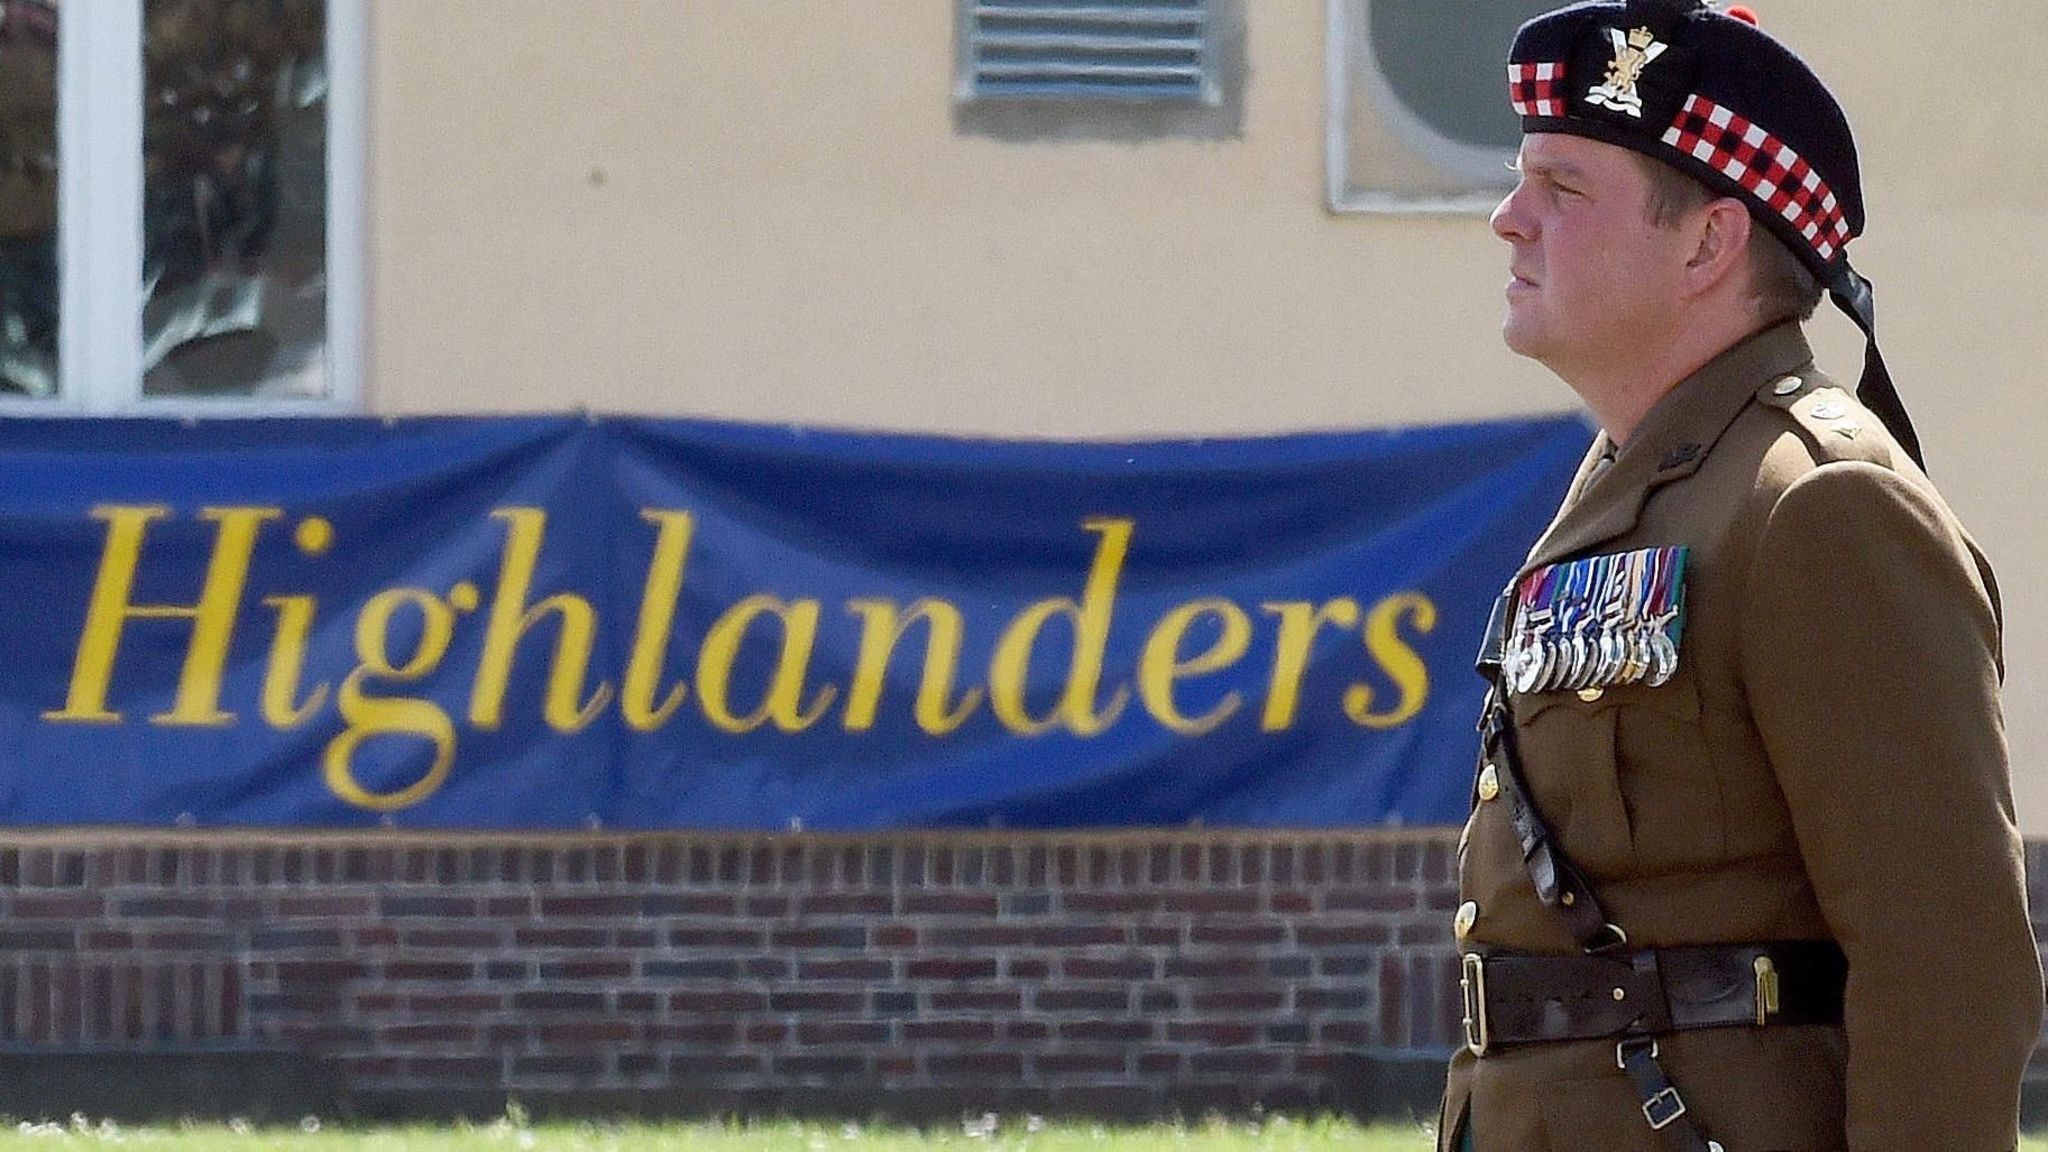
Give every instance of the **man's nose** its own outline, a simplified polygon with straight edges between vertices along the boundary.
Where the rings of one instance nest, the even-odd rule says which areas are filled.
[[[1518,183],[1497,205],[1490,218],[1490,224],[1495,234],[1505,240],[1529,239],[1531,235],[1529,222],[1521,209],[1521,194],[1524,186]]]

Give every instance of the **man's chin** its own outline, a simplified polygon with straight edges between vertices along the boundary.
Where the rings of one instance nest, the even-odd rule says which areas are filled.
[[[1533,326],[1524,321],[1519,321],[1511,309],[1502,324],[1502,338],[1509,350],[1521,356],[1539,360],[1542,344],[1538,333],[1532,330]]]

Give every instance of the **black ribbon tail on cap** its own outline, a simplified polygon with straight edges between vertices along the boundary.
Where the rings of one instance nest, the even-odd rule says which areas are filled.
[[[1858,399],[1876,415],[1917,465],[1925,469],[1920,441],[1894,385],[1876,341],[1874,294],[1871,283],[1844,263],[1828,285],[1829,294],[1839,309],[1851,318],[1866,335],[1865,367],[1857,390]]]

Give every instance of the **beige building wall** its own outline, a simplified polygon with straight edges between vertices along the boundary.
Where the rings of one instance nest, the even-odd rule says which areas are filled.
[[[1324,209],[1324,0],[1247,0],[1248,77],[1241,137],[1223,141],[1011,143],[955,133],[951,108],[955,36],[950,0],[375,0],[372,13],[369,405],[376,412],[608,410],[999,436],[1122,437],[1248,433],[1493,418],[1574,406],[1561,384],[1504,352],[1497,335],[1505,250],[1479,216],[1337,216]],[[1878,285],[1886,353],[1926,441],[1932,472],[1996,561],[2007,592],[2010,729],[2024,823],[2048,835],[2048,492],[2034,447],[2048,414],[2034,343],[2047,312],[2048,132],[2035,88],[2048,67],[2048,4],[2008,0],[1945,7],[1940,21],[1906,0],[1803,0],[1762,5],[1767,26],[1805,53],[1848,105],[1863,148],[1870,226],[1856,262]],[[1853,380],[1861,350],[1852,326],[1831,313],[1814,326],[1824,364]]]

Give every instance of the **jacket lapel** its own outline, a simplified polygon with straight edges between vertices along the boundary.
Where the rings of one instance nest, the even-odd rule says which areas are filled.
[[[1531,551],[1520,573],[1555,563],[1627,533],[1635,526],[1650,495],[1663,486],[1696,472],[1715,443],[1754,397],[1758,388],[1772,378],[1810,366],[1813,356],[1796,321],[1765,329],[1734,346],[1672,389],[1656,404],[1604,472],[1592,477],[1593,463],[1608,444],[1606,434],[1599,434],[1557,518]]]

